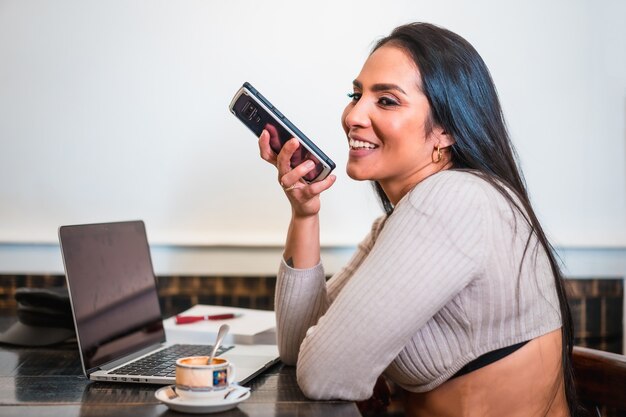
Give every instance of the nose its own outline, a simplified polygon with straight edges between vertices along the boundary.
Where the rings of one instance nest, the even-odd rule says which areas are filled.
[[[362,99],[361,100],[354,102],[349,103],[346,107],[344,111],[343,120],[344,125],[348,130],[354,128],[361,127],[365,127],[369,126],[370,120],[366,105],[365,104]]]

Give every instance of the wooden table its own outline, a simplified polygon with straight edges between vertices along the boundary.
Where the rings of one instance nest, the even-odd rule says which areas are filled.
[[[77,345],[73,342],[55,347],[39,348],[19,348],[0,344],[0,416],[38,417],[57,416],[130,416],[134,417],[149,416],[183,416],[172,411],[155,399],[154,394],[159,385],[92,382],[83,377]],[[338,401],[313,401],[304,397],[296,382],[295,368],[278,364],[248,384],[252,389],[251,397],[235,409],[214,415],[223,417],[268,416],[331,417],[335,416],[356,417],[361,416],[355,403]],[[16,318],[0,316],[0,331],[4,331]]]

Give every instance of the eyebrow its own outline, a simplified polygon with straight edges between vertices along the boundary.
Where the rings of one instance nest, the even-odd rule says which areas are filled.
[[[371,88],[372,91],[377,92],[393,90],[399,91],[405,95],[407,95],[407,94],[402,88],[395,84],[387,83],[376,83],[378,84],[374,84]],[[357,80],[354,80],[353,83],[354,86],[360,89],[364,89],[362,83]]]

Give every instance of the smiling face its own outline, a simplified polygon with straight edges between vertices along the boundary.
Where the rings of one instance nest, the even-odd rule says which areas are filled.
[[[352,101],[346,106],[342,116],[342,124],[347,135],[350,148],[346,171],[350,177],[357,180],[374,180],[378,181],[391,201],[395,203],[418,182],[443,168],[445,164],[433,163],[433,153],[438,145],[442,148],[452,145],[451,139],[439,128],[428,129],[430,107],[427,98],[421,90],[421,81],[419,71],[411,57],[401,48],[387,44],[374,51],[368,58],[353,85]]]

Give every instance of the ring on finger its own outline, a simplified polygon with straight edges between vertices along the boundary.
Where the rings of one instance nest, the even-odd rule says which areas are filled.
[[[297,183],[295,183],[290,186],[286,186],[281,182],[280,184],[284,191],[290,191],[296,188],[298,188],[297,185]]]

